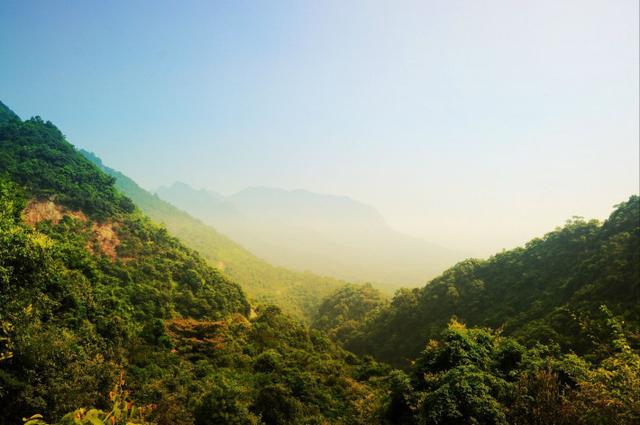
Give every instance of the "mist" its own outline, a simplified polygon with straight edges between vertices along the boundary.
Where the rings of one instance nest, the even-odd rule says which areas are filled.
[[[333,2],[321,4],[228,5],[194,2],[177,9],[169,2],[158,2],[153,9],[127,2],[104,5],[40,5],[34,9],[25,2],[4,5],[0,21],[1,39],[18,41],[4,46],[0,82],[3,99],[22,116],[41,115],[59,124],[71,142],[94,153],[150,190],[179,181],[228,195],[255,186],[346,196],[375,208],[395,231],[480,257],[519,245],[562,224],[573,215],[604,219],[616,204],[638,190],[638,5],[636,1],[496,2],[349,2]],[[24,55],[36,46],[45,54]]]

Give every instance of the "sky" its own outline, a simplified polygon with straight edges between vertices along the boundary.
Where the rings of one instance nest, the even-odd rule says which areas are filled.
[[[639,4],[638,0],[367,1],[45,1],[7,0],[0,3],[0,99],[25,119],[36,114],[55,123],[73,144],[96,153],[108,165],[127,174],[148,190],[178,181],[228,194],[249,186],[266,186],[348,196],[376,207],[396,230],[481,257],[517,246],[560,225],[573,215],[604,219],[616,204],[639,192]]]

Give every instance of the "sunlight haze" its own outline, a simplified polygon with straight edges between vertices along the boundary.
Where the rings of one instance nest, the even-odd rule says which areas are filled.
[[[179,181],[229,195],[247,187],[262,186],[347,196],[376,208],[395,230],[479,257],[513,247],[563,224],[573,215],[604,219],[615,205],[638,191],[639,156],[638,147],[638,1],[469,1],[185,2],[159,1],[152,7],[135,2],[32,2],[3,2],[0,8],[0,98],[25,119],[34,114],[55,122],[71,143],[94,153],[150,190]]]

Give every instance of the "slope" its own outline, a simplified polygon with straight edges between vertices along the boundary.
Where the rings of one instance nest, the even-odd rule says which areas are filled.
[[[254,424],[301,423],[372,423],[371,412],[359,407],[378,396],[373,387],[359,374],[360,360],[336,347],[325,336],[282,314],[277,307],[261,306],[249,320],[249,304],[239,286],[205,263],[204,259],[154,224],[114,187],[114,181],[76,151],[53,124],[35,118],[23,122],[14,117],[0,125],[0,390],[0,425],[19,423],[21,418],[38,412],[56,423],[106,424],[147,423],[181,425],[219,423]],[[45,423],[36,417],[32,423]]]
[[[81,153],[108,174],[114,177],[116,187],[132,199],[150,217],[155,221],[164,224],[169,231],[190,247],[198,252],[213,266],[221,270],[234,281],[239,283],[251,298],[258,303],[265,303],[278,305],[286,312],[302,319],[309,320],[315,312],[321,300],[345,283],[336,279],[318,276],[308,272],[294,272],[281,267],[275,267],[255,256],[216,230],[141,188],[132,180],[123,174],[104,165],[101,160],[92,153],[81,151]]]
[[[398,366],[405,366],[421,352],[426,341],[437,336],[451,318],[455,317],[469,325],[501,328],[504,334],[514,336],[525,342],[541,342],[560,345],[561,350],[593,355],[598,342],[598,334],[587,330],[587,324],[601,315],[600,307],[605,304],[611,312],[625,321],[626,330],[637,337],[640,320],[640,197],[632,196],[628,201],[621,203],[604,223],[576,219],[540,238],[532,240],[523,247],[497,254],[485,261],[471,259],[459,263],[420,289],[398,291],[389,305],[381,310],[347,337],[341,336],[348,348],[356,352],[369,354]],[[316,318],[329,323],[332,318]]]
[[[171,186],[158,189],[158,195],[204,221],[211,224],[261,257],[275,264],[300,270],[308,270],[352,281],[375,282],[380,288],[395,289],[401,286],[415,286],[436,275],[461,258],[460,254],[418,238],[409,237],[391,229],[377,210],[347,197],[318,194],[304,190],[289,191],[265,187],[248,188],[226,197],[210,191],[194,189],[183,183],[175,183]]]
[[[0,124],[3,124],[9,121],[15,120],[19,120],[19,116],[3,103],[0,100]]]

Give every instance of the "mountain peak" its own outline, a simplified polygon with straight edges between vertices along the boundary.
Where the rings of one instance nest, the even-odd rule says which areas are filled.
[[[14,119],[20,120],[20,118],[17,114],[1,101],[0,102],[0,124],[7,122]]]

